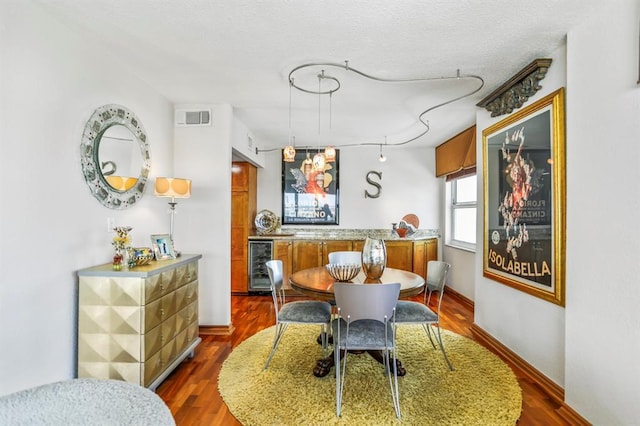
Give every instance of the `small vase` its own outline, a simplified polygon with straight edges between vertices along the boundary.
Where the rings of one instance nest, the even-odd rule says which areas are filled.
[[[113,270],[118,271],[120,271],[122,268],[123,259],[123,255],[118,251],[117,250],[113,257],[113,261],[112,266]]]
[[[386,266],[386,247],[383,239],[376,239],[367,237],[365,240],[362,253],[362,266],[366,276],[370,280],[378,280],[382,275]]]

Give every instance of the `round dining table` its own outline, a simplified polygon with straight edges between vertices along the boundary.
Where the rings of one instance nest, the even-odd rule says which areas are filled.
[[[291,288],[302,294],[313,298],[333,302],[334,298],[333,286],[336,281],[328,272],[324,266],[301,270],[290,275],[289,282]],[[419,294],[424,290],[425,282],[423,277],[412,272],[393,268],[385,268],[381,277],[375,280],[368,279],[362,270],[350,282],[358,284],[401,283],[399,298],[405,298]],[[334,365],[334,357],[332,353],[329,357],[318,360],[313,372],[316,377],[325,377]],[[384,363],[381,351],[366,351],[380,363]],[[406,372],[399,359],[394,359],[397,366],[398,376],[404,376]],[[318,337],[318,343],[322,341],[322,337]]]
[[[318,300],[333,301],[334,299],[333,286],[336,281],[328,272],[325,266],[301,270],[290,275],[289,282],[291,288],[302,294],[306,295]],[[423,291],[425,282],[423,277],[412,272],[393,268],[385,268],[381,277],[376,280],[369,280],[362,269],[350,282],[363,284],[390,283],[400,283],[401,286],[399,298],[405,298],[419,294]]]

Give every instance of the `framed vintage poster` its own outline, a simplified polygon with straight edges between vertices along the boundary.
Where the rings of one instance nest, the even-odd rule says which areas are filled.
[[[483,268],[484,276],[564,307],[565,253],[565,138],[564,115],[564,90],[562,88],[513,114],[483,131],[483,179],[484,201]]]
[[[313,155],[323,152],[319,150],[300,150],[296,152],[293,163],[283,161],[282,166],[282,224],[293,224],[334,225],[339,224],[339,181],[338,177],[339,165],[339,150],[336,150],[335,159],[329,162],[325,161],[320,171],[313,165]]]

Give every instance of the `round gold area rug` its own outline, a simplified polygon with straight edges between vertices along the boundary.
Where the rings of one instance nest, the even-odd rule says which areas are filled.
[[[336,416],[335,395],[335,370],[323,378],[316,378],[312,372],[317,360],[322,357],[321,346],[315,342],[321,327],[298,325],[291,325],[286,332],[267,370],[263,370],[273,339],[274,327],[263,330],[241,343],[230,355],[223,365],[218,378],[219,391],[232,414],[244,425],[375,425],[398,424],[390,393],[388,377],[384,373],[384,368],[367,354],[349,354],[341,418]],[[445,348],[455,370],[449,370],[439,349],[434,349],[420,325],[399,326],[397,335],[398,357],[407,371],[406,376],[398,378],[402,423],[409,425],[514,425],[520,416],[522,400],[521,390],[511,369],[495,355],[470,339],[445,330],[442,331]]]

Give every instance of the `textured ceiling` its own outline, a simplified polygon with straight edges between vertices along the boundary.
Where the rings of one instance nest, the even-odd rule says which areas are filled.
[[[568,31],[606,3],[602,0],[540,0],[532,1],[496,0],[411,0],[407,1],[369,0],[364,1],[322,0],[35,0],[43,7],[104,51],[106,57],[118,61],[174,103],[229,103],[266,148],[283,147],[289,136],[289,97],[288,74],[296,66],[311,62],[349,63],[351,67],[379,77],[395,79],[455,76],[457,71],[482,77],[486,85],[473,96],[426,113],[431,131],[411,144],[433,146],[473,124],[477,108],[475,104],[535,58],[547,57],[562,44]],[[323,67],[329,75],[339,76],[342,86],[330,99],[292,90],[291,129],[298,145],[361,143],[398,143],[418,134],[424,127],[417,122],[417,116],[426,109],[478,87],[478,82],[465,80],[394,84],[369,81],[340,69]]]

